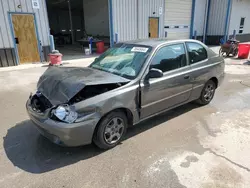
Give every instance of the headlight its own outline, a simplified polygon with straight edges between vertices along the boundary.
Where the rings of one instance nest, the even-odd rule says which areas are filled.
[[[76,120],[78,116],[77,112],[74,111],[70,106],[66,105],[64,106],[59,106],[53,111],[52,112],[58,119],[67,123],[72,123]]]

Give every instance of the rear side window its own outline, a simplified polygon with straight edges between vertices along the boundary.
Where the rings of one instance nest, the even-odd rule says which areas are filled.
[[[190,64],[193,64],[201,61],[207,59],[207,52],[205,48],[201,45],[197,43],[191,42],[187,42],[186,45],[187,43],[188,55],[189,53]]]
[[[165,72],[177,69],[183,67],[187,65],[186,56],[184,45],[185,44],[174,44],[176,45],[171,45],[165,46],[158,50],[152,60],[152,64],[151,64],[150,68],[156,68],[162,70],[162,72]]]

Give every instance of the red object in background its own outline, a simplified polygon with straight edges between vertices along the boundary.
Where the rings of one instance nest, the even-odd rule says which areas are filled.
[[[49,53],[50,61],[50,65],[61,65],[62,63],[62,54],[60,53],[55,53],[53,54],[52,52],[50,55]]]
[[[105,51],[104,42],[102,41],[98,42],[96,44],[97,49],[97,53],[101,54],[102,53]]]
[[[243,59],[247,59],[249,57],[250,45],[250,44],[246,44],[242,43],[240,44],[238,44],[238,58]]]

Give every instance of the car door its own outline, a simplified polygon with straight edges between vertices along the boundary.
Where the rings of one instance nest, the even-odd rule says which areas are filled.
[[[185,102],[189,99],[191,92],[192,88],[192,84],[190,82],[191,78],[189,74],[190,72],[190,68],[187,62],[187,56],[184,43],[177,43],[179,44],[166,45],[157,50],[151,60],[150,65],[148,70],[153,69],[151,68],[160,69],[163,73],[163,77],[159,78],[147,79],[146,76],[142,79],[140,83],[141,91],[141,118],[143,119],[149,116],[165,110],[172,107]]]
[[[196,42],[186,42],[187,49],[189,58],[189,62],[191,70],[190,76],[192,77],[192,82],[193,88],[191,96],[192,99],[196,99],[199,98],[200,95],[205,83],[211,78],[210,74],[212,69],[211,66],[207,66],[209,62],[208,59],[208,54],[206,49],[203,45]]]

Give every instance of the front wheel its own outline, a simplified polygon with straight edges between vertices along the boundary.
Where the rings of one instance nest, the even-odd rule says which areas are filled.
[[[214,81],[210,80],[205,84],[205,85],[201,93],[200,97],[197,102],[202,105],[206,105],[210,103],[212,100],[214,96],[216,88],[216,85]]]
[[[128,121],[126,115],[121,111],[114,111],[105,116],[98,125],[97,129],[94,136],[93,141],[99,148],[104,149],[109,149],[114,147],[118,144],[120,143],[120,142],[123,138],[126,132],[127,127],[128,125]]]

